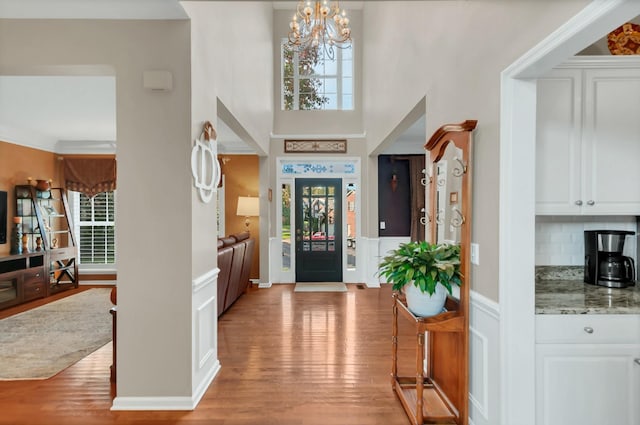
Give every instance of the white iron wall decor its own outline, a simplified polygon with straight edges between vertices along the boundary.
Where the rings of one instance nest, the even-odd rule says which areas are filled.
[[[194,186],[198,189],[201,200],[205,203],[209,203],[217,189],[221,178],[221,168],[217,158],[217,135],[211,123],[206,121],[203,127],[203,132],[199,138],[195,140],[191,156],[191,168],[194,181]]]

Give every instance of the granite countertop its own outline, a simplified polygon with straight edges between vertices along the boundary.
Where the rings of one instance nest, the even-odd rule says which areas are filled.
[[[536,314],[640,314],[640,284],[625,288],[609,288],[583,283],[582,267],[536,267],[536,292],[535,306]]]

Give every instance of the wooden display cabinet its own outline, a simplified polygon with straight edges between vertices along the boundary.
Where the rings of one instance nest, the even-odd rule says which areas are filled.
[[[47,295],[78,286],[77,248],[72,230],[69,208],[65,190],[61,188],[47,188],[47,190],[39,190],[33,185],[19,185],[15,187],[16,203],[16,216],[22,217],[23,249],[23,255],[42,252],[44,256],[44,271],[47,283]]]

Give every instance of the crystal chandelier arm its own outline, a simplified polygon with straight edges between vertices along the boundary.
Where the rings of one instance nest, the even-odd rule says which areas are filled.
[[[338,0],[333,2],[326,0],[322,1],[299,1],[296,8],[296,12],[290,24],[289,45],[298,52],[312,48],[319,47],[322,43],[325,52],[332,60],[335,56],[333,46],[344,48],[351,47],[351,31],[349,27],[349,20],[345,11],[340,9]]]

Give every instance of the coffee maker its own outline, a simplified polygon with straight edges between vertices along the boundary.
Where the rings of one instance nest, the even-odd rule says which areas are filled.
[[[607,230],[592,230],[584,232],[585,248],[584,282],[591,284],[603,286],[611,288],[624,288],[630,286],[635,285],[635,268],[633,259],[622,255],[625,239],[627,235],[633,235],[636,233],[631,231]]]

